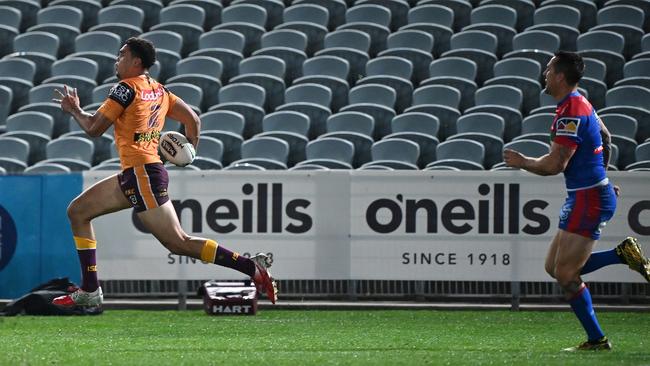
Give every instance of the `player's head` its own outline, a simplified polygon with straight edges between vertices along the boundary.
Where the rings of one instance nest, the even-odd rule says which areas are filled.
[[[550,60],[544,73],[546,85],[546,93],[552,95],[560,93],[566,89],[574,89],[584,74],[584,62],[581,56],[577,53],[565,51],[558,51],[552,59]]]
[[[155,55],[156,53],[154,45],[149,41],[145,39],[136,37],[130,37],[124,44],[119,51],[115,66],[118,79],[122,79],[139,75],[149,69],[155,62]]]

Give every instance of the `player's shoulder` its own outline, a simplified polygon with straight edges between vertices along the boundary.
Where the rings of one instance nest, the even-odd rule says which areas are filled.
[[[129,79],[126,79],[119,82],[112,87],[109,92],[108,98],[118,103],[124,108],[128,107],[134,100],[136,95],[136,91],[137,87],[131,83]]]
[[[558,117],[586,117],[590,116],[593,112],[593,108],[591,104],[584,96],[577,94],[578,95],[573,94],[568,96],[564,102],[560,107]]]

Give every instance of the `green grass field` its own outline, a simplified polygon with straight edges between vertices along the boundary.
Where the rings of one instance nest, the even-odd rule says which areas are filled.
[[[561,348],[575,345],[584,338],[583,332],[571,312],[450,311],[403,311],[327,311],[263,310],[255,317],[213,317],[199,311],[139,311],[113,310],[96,317],[40,317],[24,316],[0,319],[0,365],[42,365],[47,364],[76,365],[391,365],[449,364],[578,365],[650,365],[650,313],[628,313],[600,312],[599,319],[614,345],[614,351],[571,354],[560,352]]]

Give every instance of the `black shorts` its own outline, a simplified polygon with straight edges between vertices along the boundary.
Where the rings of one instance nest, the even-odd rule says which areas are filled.
[[[140,212],[161,206],[169,200],[167,189],[169,181],[167,172],[162,163],[151,163],[125,169],[118,176],[119,183],[124,194],[134,208],[136,212]]]

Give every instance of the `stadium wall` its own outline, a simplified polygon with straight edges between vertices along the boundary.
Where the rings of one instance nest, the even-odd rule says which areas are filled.
[[[209,237],[246,255],[260,251],[271,252],[274,260],[274,275],[284,280],[507,281],[551,281],[543,270],[543,259],[555,229],[565,193],[561,177],[542,178],[522,172],[402,172],[398,173],[350,171],[272,172],[188,172],[170,171],[171,185],[169,190],[184,229],[192,235]],[[8,260],[0,269],[0,299],[20,295],[42,281],[59,276],[67,276],[78,281],[78,264],[65,214],[66,205],[82,189],[107,176],[107,172],[86,172],[83,176],[0,177],[0,215],[2,219],[2,261]],[[100,275],[103,280],[170,280],[241,279],[239,273],[170,254],[150,235],[146,233],[130,210],[96,219]],[[629,234],[640,237],[645,244],[650,234],[650,204],[646,173],[610,173],[611,180],[622,187],[623,192],[616,215],[604,231],[601,248],[610,247]],[[641,278],[623,266],[613,266],[589,275],[587,280],[602,282],[641,282]],[[14,221],[16,228],[15,252],[8,256],[11,239],[8,221]]]

